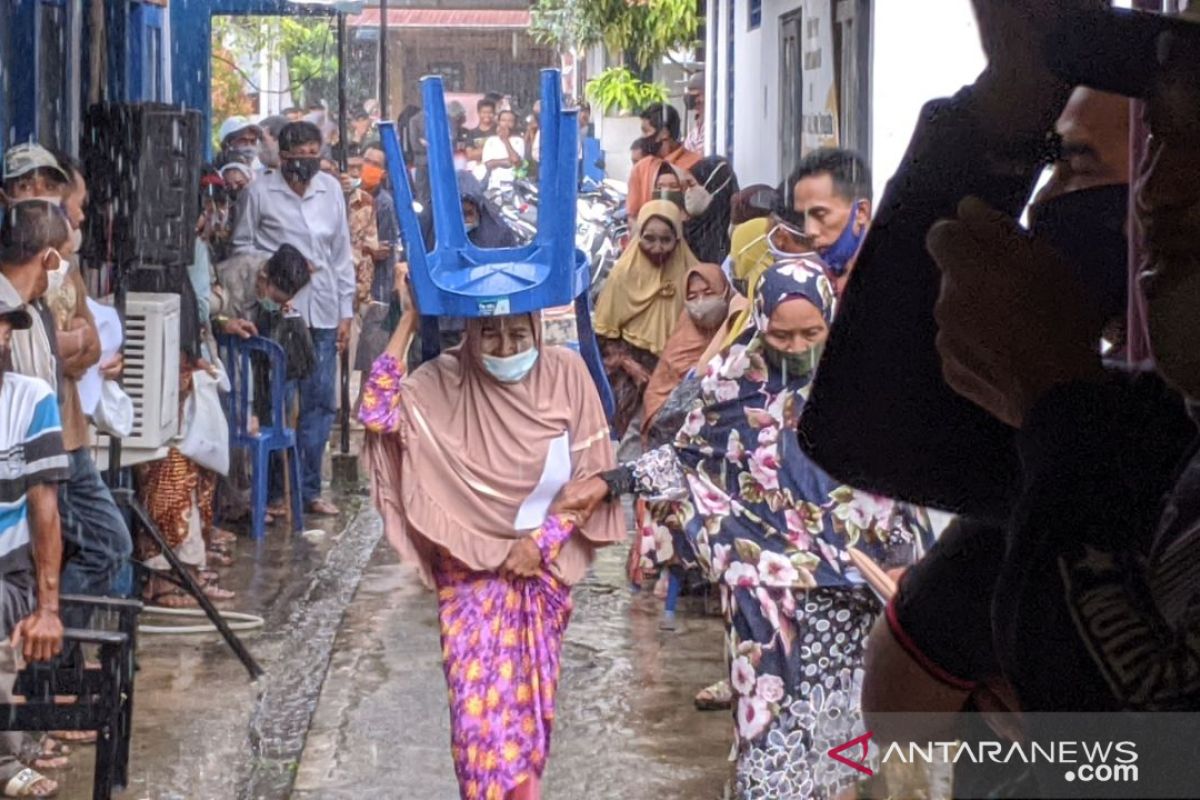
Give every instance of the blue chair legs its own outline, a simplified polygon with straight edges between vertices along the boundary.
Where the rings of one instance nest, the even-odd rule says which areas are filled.
[[[591,320],[590,294],[586,289],[575,300],[576,325],[580,352],[587,364],[590,373],[599,393],[605,413],[611,426],[615,413],[615,400],[604,368],[599,344],[594,331]]]
[[[303,518],[302,497],[298,445],[292,445],[283,451],[287,457],[287,466],[289,474],[291,506],[292,506],[293,526],[293,532],[301,532],[304,527]]]
[[[263,540],[265,533],[265,519],[267,502],[270,453],[265,447],[251,447],[249,451],[251,462],[251,535],[256,540]]]

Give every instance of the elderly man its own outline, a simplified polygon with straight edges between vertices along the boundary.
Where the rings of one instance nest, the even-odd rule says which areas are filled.
[[[221,153],[219,160],[223,163],[237,162],[261,171],[260,148],[263,137],[261,128],[244,117],[234,116],[225,120],[220,127],[218,137],[220,141]]]
[[[267,258],[285,244],[293,244],[315,268],[311,283],[294,298],[293,307],[310,327],[316,358],[315,368],[299,385],[300,414],[297,429],[299,441],[303,501],[310,514],[337,515],[338,508],[321,497],[322,462],[336,412],[335,385],[337,354],[348,345],[354,311],[355,271],[344,193],[338,179],[321,172],[321,133],[314,124],[303,121],[289,124],[279,133],[281,168],[255,181],[245,192],[242,212],[233,238],[236,253],[256,252]]]

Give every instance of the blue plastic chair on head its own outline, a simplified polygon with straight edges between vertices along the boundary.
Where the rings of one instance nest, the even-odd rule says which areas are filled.
[[[560,75],[556,69],[541,71],[541,147],[538,230],[532,243],[516,248],[479,248],[468,240],[458,190],[441,77],[422,78],[435,240],[434,250],[427,252],[413,205],[413,194],[393,123],[383,121],[379,125],[414,293],[423,318],[422,332],[437,330],[430,322],[440,316],[471,318],[525,313],[574,303],[580,348],[610,420],[615,406],[591,323],[590,292],[590,265],[586,255],[574,246],[577,192],[578,136],[577,110],[563,110]]]
[[[285,451],[289,479],[294,531],[302,531],[303,523],[300,492],[299,456],[295,432],[285,424],[285,392],[286,358],[280,344],[262,337],[242,338],[221,335],[219,344],[231,385],[227,398],[227,416],[230,428],[230,448],[247,450],[250,458],[251,498],[251,531],[254,539],[261,540],[264,536],[271,454]],[[260,419],[257,433],[249,432],[249,421],[253,411],[254,370],[256,361],[268,366],[271,419]]]
[[[599,185],[605,179],[605,171],[599,166],[603,153],[599,139],[592,137],[584,137],[582,144],[582,175],[583,181],[592,185]]]

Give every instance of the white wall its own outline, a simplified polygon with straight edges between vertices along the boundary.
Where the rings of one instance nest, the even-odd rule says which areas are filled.
[[[909,143],[922,106],[931,99],[949,96],[974,80],[986,64],[979,42],[978,31],[970,4],[964,0],[875,0],[873,18],[872,120],[871,159],[877,203],[885,185],[897,168]]]
[[[872,158],[877,198],[902,158],[922,105],[928,100],[949,95],[972,81],[985,65],[970,4],[967,0],[875,0],[873,5],[872,124]],[[741,184],[764,183],[775,185],[782,180],[779,152],[779,19],[802,6],[802,0],[763,0],[761,27],[747,31],[747,0],[712,0],[709,26],[715,28],[715,47],[708,61],[715,74],[715,93],[711,100],[717,104],[716,153],[726,154],[727,43],[728,3],[735,3],[734,115],[735,121],[733,164]]]

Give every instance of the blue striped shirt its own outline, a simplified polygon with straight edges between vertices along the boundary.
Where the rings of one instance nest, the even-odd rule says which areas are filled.
[[[30,487],[45,483],[56,483],[67,479],[69,467],[62,437],[62,428],[56,396],[43,380],[9,372],[0,376],[0,576],[16,572],[32,571],[31,534],[28,512],[27,493]]]

